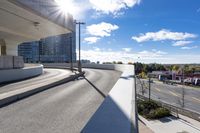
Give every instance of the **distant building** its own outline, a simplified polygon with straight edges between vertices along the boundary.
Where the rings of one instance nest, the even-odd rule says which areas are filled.
[[[39,56],[39,42],[37,41],[33,41],[35,42],[28,42],[18,45],[18,55],[23,57],[24,61],[24,62],[29,63],[34,62],[38,62],[39,58],[38,60]]]
[[[159,80],[172,79],[173,72],[169,71],[151,71],[153,72],[148,74],[153,78],[158,78]]]
[[[76,62],[76,48],[75,33],[73,32],[74,33],[64,34],[60,35],[46,38],[39,40],[41,41],[29,42],[23,43],[18,46],[18,55],[23,56],[25,62],[42,62],[51,63],[56,62],[60,63],[65,62],[71,62],[71,58],[73,62]],[[72,58],[71,56],[72,54]]]
[[[82,59],[81,62],[82,63],[87,64],[91,63],[91,61],[86,59]]]

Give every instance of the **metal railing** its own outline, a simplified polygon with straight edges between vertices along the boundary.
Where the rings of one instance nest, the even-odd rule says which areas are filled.
[[[177,118],[179,113],[180,114],[181,114],[185,116],[189,117],[198,121],[200,121],[200,112],[198,112],[188,109],[184,108],[184,106],[179,107],[178,105],[174,105],[157,99],[153,98],[152,98],[150,94],[149,95],[145,95],[147,89],[149,91],[146,93],[150,93],[148,92],[152,90],[148,89],[150,88],[150,83],[149,86],[147,85],[145,85],[145,83],[141,81],[139,77],[137,75],[136,77],[138,81],[137,85],[139,85],[136,87],[142,86],[141,87],[139,91],[137,87],[137,98],[137,99],[144,100],[152,100],[157,103],[157,104],[170,110],[172,115],[176,116]]]
[[[187,109],[173,105],[166,102],[154,100],[155,99],[150,99],[152,100],[158,104],[158,105],[166,108],[170,110],[171,114],[176,115],[174,116],[178,117],[178,114],[182,114],[183,115],[191,118],[196,120],[200,122],[200,113]],[[137,94],[137,98],[141,100],[149,100],[149,98],[144,96],[140,94]]]

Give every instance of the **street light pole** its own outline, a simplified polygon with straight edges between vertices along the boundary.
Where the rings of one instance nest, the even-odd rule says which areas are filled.
[[[185,93],[184,84],[185,86],[184,77],[185,79],[184,74],[184,67],[183,65],[182,72],[182,107],[184,108],[185,101],[184,100]]]
[[[81,25],[84,25],[86,23],[82,22],[76,22],[75,20],[75,22],[79,27],[78,26],[79,30],[79,56],[78,67],[78,71],[81,72],[82,72],[81,65],[81,56],[80,58],[81,54],[80,50],[81,48]]]
[[[73,73],[73,59],[72,54],[73,56],[72,48],[72,44],[73,40],[72,42],[72,36],[70,34],[70,69]],[[73,33],[72,32],[72,34],[73,34]]]
[[[41,52],[40,54],[41,50],[42,41],[40,40],[38,44],[38,63],[42,62],[41,61]]]
[[[151,77],[149,75],[149,102],[151,99]]]

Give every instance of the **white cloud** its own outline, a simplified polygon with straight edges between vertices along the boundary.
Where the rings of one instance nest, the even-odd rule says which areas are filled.
[[[150,51],[143,50],[145,51],[137,52],[141,55],[139,56],[145,57],[149,57],[147,56],[152,57],[152,56],[155,57],[161,56],[167,54],[166,52],[154,50]]]
[[[89,0],[89,1],[91,4],[93,9],[103,14],[109,14],[118,15],[116,14],[120,13],[121,10],[124,9],[130,8],[136,5],[137,4],[139,4],[141,0]]]
[[[119,27],[116,25],[104,22],[102,22],[98,24],[93,24],[89,26],[86,27],[86,32],[91,35],[96,36],[103,37],[107,36],[111,36],[111,32],[118,29]]]
[[[161,63],[166,64],[175,63],[173,64],[182,63],[200,63],[200,54],[196,54],[180,55],[174,55],[168,54],[165,52],[162,53],[166,53],[164,54],[160,54],[161,52],[157,51],[156,53],[151,51],[143,51],[135,53],[127,53],[123,51],[116,51],[102,50],[97,48],[96,50],[82,50],[81,53],[82,59],[87,59],[93,62],[99,61],[102,62],[104,62],[121,61],[125,63],[130,62],[134,62],[153,63]]]
[[[85,19],[87,14],[90,10],[91,11],[95,14],[91,17],[98,17],[105,14],[110,14],[114,15],[114,17],[123,15],[124,11],[126,9],[134,7],[135,5],[139,5],[141,0],[55,0],[58,4],[59,6],[59,10],[60,8],[62,12],[72,14],[75,19]],[[91,13],[89,14],[91,15]]]
[[[181,49],[185,50],[189,50],[194,49],[199,47],[197,46],[194,46],[190,47],[181,47]]]
[[[84,41],[88,43],[88,44],[92,44],[97,42],[100,38],[98,37],[87,37],[83,39],[85,40]]]
[[[171,45],[174,46],[184,46],[188,44],[190,44],[194,41],[178,41],[173,44]]]
[[[99,52],[101,51],[101,49],[97,47],[94,47],[94,51]]]
[[[82,59],[87,59],[93,62],[99,61],[102,62],[122,61],[125,63],[130,62],[139,61],[138,59],[146,60],[148,61],[157,60],[163,58],[166,53],[161,51],[151,52],[153,51],[143,51],[135,53],[130,53],[123,51],[116,51],[106,50],[100,49],[96,47],[93,48],[95,49],[89,50],[83,50],[81,51]]]
[[[185,32],[184,33],[182,32],[172,32],[169,30],[163,29],[157,32],[148,32],[144,34],[140,34],[139,36],[133,36],[132,39],[140,43],[140,42],[151,41],[157,41],[170,40],[177,41],[184,40],[189,38],[193,38],[197,37],[197,35]]]
[[[131,48],[122,48],[122,50],[126,52],[129,52],[133,49]]]
[[[108,37],[111,36],[111,32],[118,29],[119,27],[117,25],[109,23],[103,22],[102,22],[98,24],[93,24],[89,26],[86,27],[86,33],[94,37],[88,37],[84,38],[84,41],[90,44],[96,43],[98,40],[104,37]]]

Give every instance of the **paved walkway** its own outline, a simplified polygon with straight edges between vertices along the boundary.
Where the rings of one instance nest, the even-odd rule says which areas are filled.
[[[139,121],[139,133],[155,133],[141,121]]]
[[[13,83],[0,85],[0,107],[7,105],[11,103],[29,96],[55,86],[58,85],[68,82],[75,79],[85,73],[80,73],[76,74],[71,72],[71,71],[63,69],[45,69],[45,73],[43,75],[33,78],[17,82]]]
[[[139,117],[153,132],[158,133],[200,133],[200,128],[198,127],[197,127],[189,122],[182,119],[177,118],[173,116],[169,117],[167,117],[157,120],[148,121],[142,117],[140,115]]]
[[[15,91],[21,89],[33,87],[37,87],[52,83],[56,81],[62,80],[62,79],[67,77],[71,75],[72,74],[74,74],[71,71],[62,69],[44,69],[44,73],[42,75],[32,78],[16,82],[7,84],[0,85],[0,94],[7,93],[13,91]]]

